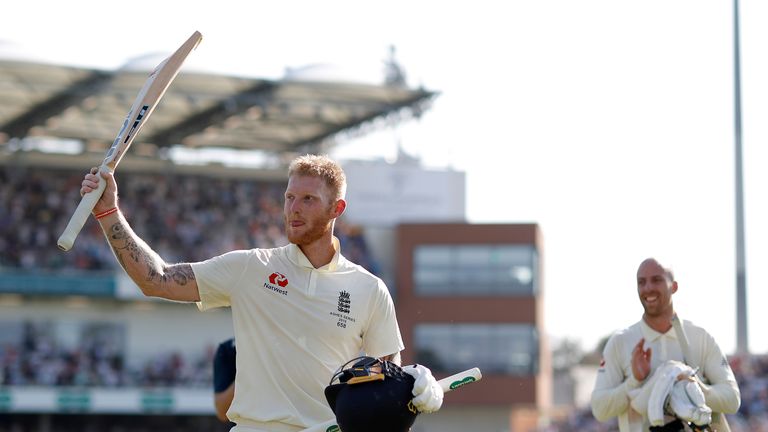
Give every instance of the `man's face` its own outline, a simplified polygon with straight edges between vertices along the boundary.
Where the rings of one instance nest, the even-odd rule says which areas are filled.
[[[672,294],[677,291],[677,283],[671,280],[664,268],[653,260],[649,260],[642,263],[638,270],[637,277],[637,285],[638,295],[646,315],[650,317],[661,316],[672,311]]]
[[[290,242],[300,246],[310,244],[330,233],[332,229],[332,222],[335,217],[334,212],[335,202],[332,198],[328,187],[322,179],[318,177],[295,175],[289,178],[285,194],[284,213],[285,233]]]

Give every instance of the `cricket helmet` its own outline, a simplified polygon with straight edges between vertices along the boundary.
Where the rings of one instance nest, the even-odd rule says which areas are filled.
[[[329,385],[325,389],[325,396],[336,417],[337,422],[342,432],[407,432],[415,421],[418,412],[412,403],[414,378],[406,373],[396,364],[369,357],[358,357],[346,363],[334,374]]]

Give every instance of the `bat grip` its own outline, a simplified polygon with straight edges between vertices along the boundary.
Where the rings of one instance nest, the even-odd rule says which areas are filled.
[[[99,176],[99,183],[97,188],[83,196],[62,234],[59,238],[57,242],[58,247],[63,251],[67,251],[71,249],[77,236],[87,220],[96,204],[101,197],[106,187],[107,182],[103,177]]]
[[[480,369],[476,367],[450,376],[438,381],[444,392],[449,392],[461,386],[480,380],[482,376]]]

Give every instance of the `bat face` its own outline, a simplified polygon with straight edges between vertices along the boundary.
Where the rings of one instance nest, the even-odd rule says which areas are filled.
[[[119,162],[143,123],[142,122],[150,110],[150,105],[143,105],[137,114],[134,120],[133,111],[129,112],[116,138],[106,155],[102,165],[109,166],[116,166]],[[131,125],[130,129],[127,128]]]
[[[124,139],[123,143],[126,143],[130,141],[137,131],[140,125],[143,118],[149,109],[149,105],[144,105],[139,112],[136,119],[133,123],[133,125]]]
[[[118,146],[121,142],[121,137],[128,125],[130,120],[130,112],[129,115],[124,121],[123,125],[118,134],[118,135],[109,149],[102,164],[106,165],[110,162],[115,159],[115,155],[118,150]]]
[[[202,37],[199,32],[195,32],[188,40],[169,57],[161,62],[149,75],[127,115],[112,145],[106,155],[102,165],[113,171],[155,108],[177,74],[187,56],[199,43]]]
[[[113,172],[120,160],[127,150],[177,74],[186,58],[202,39],[202,35],[198,32],[194,32],[190,38],[169,57],[159,64],[150,74],[136,98],[126,117],[115,139],[106,154],[101,167]],[[57,241],[59,248],[65,251],[71,249],[75,239],[82,228],[105,189],[105,182],[102,178],[97,189],[83,196],[64,231]]]

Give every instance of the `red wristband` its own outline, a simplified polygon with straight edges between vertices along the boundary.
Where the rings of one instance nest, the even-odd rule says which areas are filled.
[[[118,209],[119,208],[115,207],[108,210],[104,211],[100,213],[95,214],[94,216],[96,219],[100,219],[107,216],[112,214],[118,211]]]

